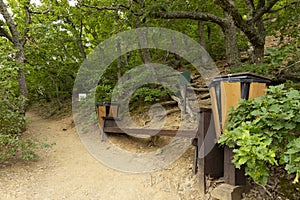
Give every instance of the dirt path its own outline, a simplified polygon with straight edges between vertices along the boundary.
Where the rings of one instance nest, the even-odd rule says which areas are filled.
[[[192,168],[193,158],[192,149],[188,150],[182,157],[166,169],[154,173],[134,174],[119,172],[102,165],[89,154],[82,144],[75,130],[71,125],[71,117],[65,117],[59,120],[49,119],[43,119],[33,111],[28,113],[31,122],[27,131],[40,139],[47,139],[47,143],[57,143],[52,148],[44,149],[39,152],[41,158],[36,161],[27,162],[21,161],[16,161],[12,164],[8,163],[0,166],[0,199],[70,199],[131,200],[183,200],[200,199],[198,189],[197,176],[192,176]]]

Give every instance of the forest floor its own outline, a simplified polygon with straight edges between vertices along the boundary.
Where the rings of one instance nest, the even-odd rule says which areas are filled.
[[[120,172],[107,167],[96,160],[90,155],[81,142],[72,123],[72,117],[67,115],[58,119],[48,118],[46,119],[41,117],[36,110],[32,110],[27,113],[30,123],[27,132],[40,140],[50,144],[54,143],[53,147],[39,150],[39,158],[34,161],[28,161],[14,160],[0,165],[0,199],[23,199],[94,199],[117,200],[121,199],[128,200],[160,200],[164,199],[169,200],[180,200],[201,199],[199,195],[197,177],[192,175],[193,153],[192,147],[179,159],[165,169],[151,173],[135,174]],[[124,136],[125,142],[130,143],[130,140]]]

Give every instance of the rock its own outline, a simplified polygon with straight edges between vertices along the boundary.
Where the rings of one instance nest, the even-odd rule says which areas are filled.
[[[242,196],[242,194],[244,191],[244,187],[240,186],[234,186],[227,184],[222,184],[218,186],[211,192],[211,196],[216,199],[223,200],[241,200]]]

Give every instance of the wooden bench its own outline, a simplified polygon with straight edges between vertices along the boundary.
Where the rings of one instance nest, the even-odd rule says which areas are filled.
[[[207,133],[210,133],[210,139],[209,143],[213,142],[215,143],[216,138],[214,138],[215,131],[213,122],[212,111],[211,109],[201,108],[199,113],[200,119],[197,130],[187,130],[165,129],[159,130],[155,129],[141,128],[136,128],[118,127],[117,121],[120,121],[121,119],[117,117],[113,117],[109,116],[105,117],[101,116],[102,127],[103,133],[102,139],[105,140],[107,134],[127,134],[140,135],[159,136],[182,137],[191,138],[191,143],[195,148],[193,174],[199,173],[200,185],[200,190],[203,196],[205,195],[206,191],[206,180],[205,176],[208,175],[211,177],[217,178],[222,177],[224,173],[224,169],[223,165],[224,161],[224,149],[219,147],[216,143],[213,148],[209,150],[209,146],[204,142]]]

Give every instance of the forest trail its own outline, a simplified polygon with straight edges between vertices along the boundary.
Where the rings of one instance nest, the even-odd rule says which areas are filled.
[[[193,149],[189,149],[182,157],[163,170],[151,173],[137,174],[133,174],[121,172],[114,170],[105,166],[91,156],[81,142],[79,137],[76,132],[75,127],[72,127],[72,116],[66,116],[59,119],[44,119],[33,110],[27,113],[30,123],[27,132],[43,141],[46,139],[46,143],[56,143],[52,147],[39,150],[40,158],[35,161],[31,161],[27,162],[18,160],[0,165],[0,200],[27,199],[52,199],[71,199],[128,200],[184,200],[201,199],[199,195],[197,177],[192,175]]]

